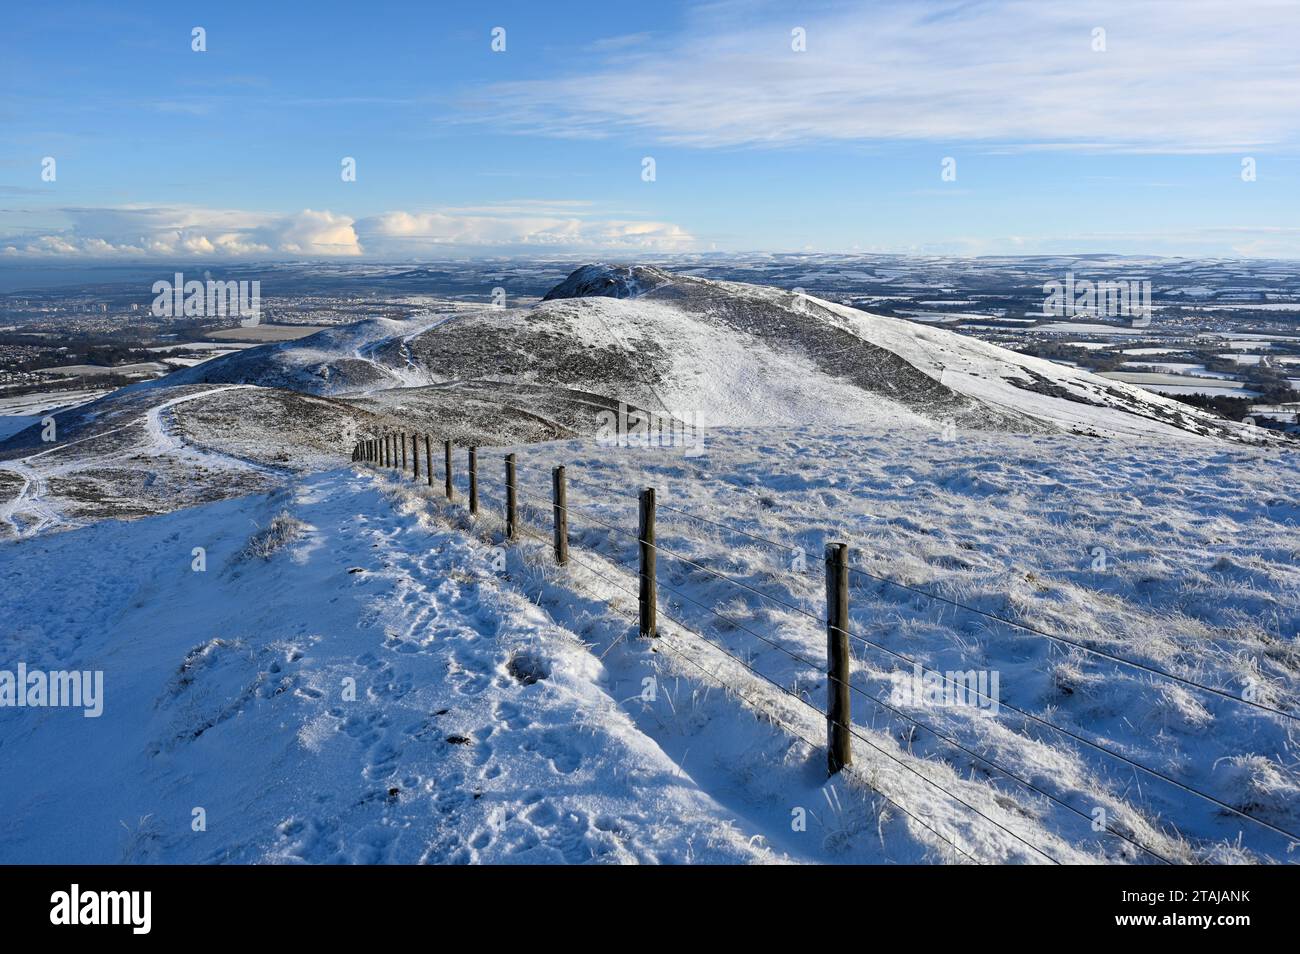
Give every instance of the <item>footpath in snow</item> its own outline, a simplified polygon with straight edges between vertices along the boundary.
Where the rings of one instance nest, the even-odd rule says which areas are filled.
[[[111,522],[0,547],[0,573],[6,579],[4,660],[24,660],[29,669],[104,671],[104,712],[96,719],[70,708],[6,709],[0,721],[5,783],[0,789],[0,862],[742,862],[795,860],[941,860],[944,850],[875,815],[867,791],[823,779],[823,756],[704,683],[676,677],[651,647],[621,642],[631,627],[605,601],[562,590],[566,616],[581,632],[557,624],[545,606],[561,590],[513,549],[498,573],[491,543],[449,527],[420,489],[393,488],[374,474],[345,470],[309,477],[291,492],[218,503],[128,523]],[[277,549],[260,531],[274,523],[285,543]],[[205,550],[206,570],[195,570],[196,547]]]
[[[408,477],[355,467],[302,478],[285,491],[0,545],[7,619],[2,659],[35,668],[103,670],[106,708],[98,720],[64,708],[0,712],[0,751],[13,782],[0,788],[0,861],[707,862],[1148,862],[1156,857],[1090,824],[1095,805],[1142,844],[1175,861],[1288,860],[1287,838],[1005,709],[921,708],[905,697],[911,658],[936,669],[999,672],[1002,700],[1284,829],[1298,828],[1290,720],[1195,691],[857,576],[850,593],[854,644],[855,767],[828,783],[824,748],[824,628],[814,618],[824,597],[816,556],[827,539],[849,540],[862,568],[1056,631],[1203,684],[1233,689],[1254,679],[1268,705],[1294,710],[1296,506],[1271,491],[1295,475],[1289,455],[1116,445],[1062,438],[918,439],[913,433],[838,435],[806,429],[711,433],[707,457],[681,458],[567,442],[518,448],[524,521],[546,533],[550,466],[569,464],[573,564],[555,568],[545,538],[500,549],[500,449],[480,453],[480,520]],[[698,565],[661,555],[661,639],[636,640],[635,487],[658,486],[664,509],[658,542]],[[749,539],[684,514],[742,526]],[[206,570],[193,569],[195,547],[205,548]],[[796,569],[789,549],[815,555]]]

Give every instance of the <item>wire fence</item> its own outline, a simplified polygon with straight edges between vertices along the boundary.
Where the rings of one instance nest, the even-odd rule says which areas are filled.
[[[829,544],[825,554],[827,614],[821,615],[663,545],[655,537],[656,512],[663,512],[800,557],[804,550],[657,500],[651,487],[637,494],[568,474],[569,466],[554,467],[549,497],[522,487],[515,454],[507,455],[501,491],[480,485],[475,447],[467,455],[471,511],[477,514],[479,501],[485,497],[505,510],[501,520],[507,543],[524,536],[553,548],[557,564],[576,564],[601,581],[638,599],[636,615],[610,604],[615,611],[637,623],[641,635],[664,636],[658,618],[666,619],[678,634],[729,660],[827,722],[829,771],[849,771],[875,793],[968,860],[981,861],[886,792],[852,767],[849,740],[863,745],[1052,864],[1060,860],[975,805],[926,772],[934,763],[889,751],[851,722],[849,697],[864,699],[881,712],[930,734],[943,745],[970,758],[1016,786],[1085,821],[1093,832],[1108,834],[1155,861],[1172,865],[1172,858],[1143,841],[1135,824],[1119,827],[1106,813],[1102,816],[1069,800],[912,714],[853,683],[849,652],[836,657],[837,640],[848,641],[912,665],[914,672],[939,678],[945,688],[953,683],[952,674],[925,667],[918,659],[865,637],[851,628],[847,613],[834,607],[847,605],[849,575],[903,590],[935,604],[947,605],[1142,673],[1291,721],[1300,721],[1294,714],[1031,625],[853,566],[843,544]],[[824,664],[658,578],[658,556],[827,628],[827,660]],[[1016,734],[1037,742],[1027,730],[1031,724],[1064,738],[1289,841],[1288,850],[1300,842],[1299,835],[1071,729],[987,693],[971,682],[956,687],[1015,713],[1022,723]],[[828,703],[824,709],[679,618],[672,610],[673,601],[696,608],[722,632],[739,633],[784,656],[826,682]],[[576,557],[570,544],[570,515],[636,547],[638,563],[614,562],[608,571]],[[569,484],[638,505],[638,527],[632,531],[567,500]],[[354,446],[353,461],[406,472],[406,435],[399,432],[366,439]],[[670,640],[660,638],[654,644],[701,671],[813,749],[819,747]],[[430,439],[424,438],[425,473],[419,471],[419,435],[412,435],[412,477],[434,485]],[[455,496],[451,441],[444,441],[444,489],[449,500]],[[551,538],[533,528],[550,516]],[[620,571],[634,576],[631,586],[613,578]],[[1017,802],[1018,815],[1031,816],[1032,812]],[[658,591],[669,594],[661,607]],[[607,553],[594,552],[609,563]]]

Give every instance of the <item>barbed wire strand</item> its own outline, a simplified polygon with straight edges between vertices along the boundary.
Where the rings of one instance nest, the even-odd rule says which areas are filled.
[[[947,744],[974,758],[1090,823],[1094,820],[1092,816],[1074,807],[1059,797],[1048,792],[994,760],[980,754],[922,721],[911,716],[850,682],[846,683],[823,669],[815,662],[778,644],[728,616],[670,586],[659,583],[660,587],[696,605],[732,626],[742,630],[797,661],[811,668],[820,675],[837,684],[846,684],[849,690],[869,700],[909,722],[928,731]],[[1106,826],[1105,830],[1167,864],[1173,864],[1154,850],[1119,831]]]
[[[849,571],[874,580],[983,617],[1061,643],[1121,665],[1128,666],[1158,677],[1172,680],[1190,688],[1213,694],[1235,703],[1251,706],[1260,710],[1295,721],[1300,721],[1300,716],[1231,693],[1225,690],[1199,683],[1159,668],[1112,653],[1011,618],[974,607],[958,600],[876,574],[857,566],[849,565]],[[677,508],[656,502],[656,509],[665,509],[788,552],[800,552],[798,548]],[[597,484],[589,484],[614,494],[634,499],[632,495]],[[784,601],[777,600],[795,611],[812,615]],[[725,578],[725,575],[700,567]]]
[[[914,592],[921,596],[941,602],[1032,632],[1050,639],[1058,640],[1119,663],[1136,667],[1157,676],[1168,678],[1224,697],[1232,701],[1244,702],[1273,713],[1293,718],[1288,713],[1242,699],[1216,689],[1186,680],[1172,674],[1086,646],[1038,629],[1034,627],[971,607],[958,601],[944,597],[864,571],[848,565],[849,572],[856,572],[873,579]],[[1137,762],[1074,733],[1069,730],[1036,716],[1009,703],[1001,703],[1021,715],[1107,755],[1122,761],[1188,793],[1206,800],[1225,810],[1261,825],[1287,838],[1300,841],[1300,837],[1232,806],[1213,796],[1193,788],[1141,763]],[[589,512],[566,505],[558,509],[567,512],[573,512],[615,533],[635,539],[639,543],[645,542],[657,551],[718,578],[734,586],[774,602],[822,624],[827,623],[824,619],[801,608],[764,592],[668,549],[640,539],[639,533],[633,533],[605,522]],[[1017,781],[1081,817],[1090,818],[1078,810],[991,760],[976,753],[924,723],[911,717],[859,688],[850,684],[848,688],[905,719],[931,732],[938,738],[971,756],[993,767],[1008,777]],[[705,610],[752,635],[831,679],[835,678],[812,663],[720,613],[703,603],[663,583],[657,584],[680,597],[698,605]],[[796,552],[794,548],[682,510],[657,503],[657,509],[662,508],[725,529],[790,552]],[[682,621],[669,617],[675,624],[708,643],[752,672],[788,693],[789,691],[769,678],[753,669],[700,634],[692,632]],[[553,500],[522,490],[516,483],[512,489],[541,504],[525,504],[543,512],[556,506]],[[860,642],[920,666],[915,660],[886,648],[846,629],[847,634]],[[854,732],[850,726],[849,731],[866,744],[926,781],[939,786]],[[1156,852],[1121,833],[1107,827],[1108,831],[1165,862],[1170,863]],[[532,532],[525,526],[519,526],[529,537],[546,545],[552,542],[540,534]],[[614,585],[618,585],[582,561],[577,561],[587,569]],[[604,491],[631,499],[638,499],[632,495],[620,492],[601,486]],[[585,481],[569,478],[575,482],[601,487]],[[975,689],[976,693],[985,698],[991,698]],[[625,592],[632,594],[630,589],[620,586]],[[997,821],[988,820],[997,826]],[[510,484],[506,482],[505,487],[510,488]],[[809,705],[806,700],[799,700]],[[974,811],[979,811],[968,805]]]
[[[749,697],[696,660],[672,646],[670,642],[661,638],[656,641],[656,648],[667,649],[678,658],[696,668],[728,692],[733,693],[748,705],[809,747],[814,752],[821,752],[821,747],[811,741],[800,731],[770,712],[767,708],[759,705]],[[860,781],[863,785],[917,823],[941,841],[975,864],[985,864],[953,841],[946,837],[925,821],[879,789],[850,764],[841,769]],[[618,613],[635,625],[638,618],[629,612],[610,605],[611,610]],[[593,574],[607,582],[613,582],[584,563]],[[589,595],[595,596],[594,592],[588,590]]]

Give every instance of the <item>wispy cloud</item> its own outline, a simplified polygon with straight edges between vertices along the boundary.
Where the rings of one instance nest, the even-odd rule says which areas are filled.
[[[648,32],[639,32],[605,37],[595,41],[588,46],[589,52],[602,53],[607,53],[627,50],[645,44],[652,38],[652,34]]]
[[[1101,0],[1086,4],[1045,3],[1033,0],[948,1],[936,7],[900,0],[860,2],[810,12],[778,11],[766,4],[731,2],[704,7],[684,30],[669,39],[637,37],[637,43],[613,48],[592,67],[566,76],[497,84],[491,91],[492,121],[557,136],[607,136],[619,131],[690,146],[786,145],[830,140],[980,142],[1022,147],[1177,153],[1234,151],[1300,143],[1300,114],[1294,99],[1300,75],[1300,5],[1286,0]],[[806,53],[791,50],[792,29],[806,30]]]

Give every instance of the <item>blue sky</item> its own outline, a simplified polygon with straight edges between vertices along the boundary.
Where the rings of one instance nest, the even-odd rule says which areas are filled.
[[[1300,4],[1259,0],[1164,2],[884,2],[781,4],[730,1],[710,4],[524,3],[313,3],[59,3],[10,5],[0,39],[0,259],[353,258],[396,260],[483,254],[646,255],[693,251],[881,251],[976,254],[1106,251],[1141,254],[1300,257]],[[356,181],[340,177],[344,156],[356,159]],[[206,52],[192,50],[193,28],[206,30]],[[491,49],[495,27],[505,29],[505,51]],[[955,159],[955,180],[941,177],[945,157]],[[644,158],[654,158],[655,180],[643,180]],[[1254,159],[1254,181],[1241,176],[1245,158]]]

